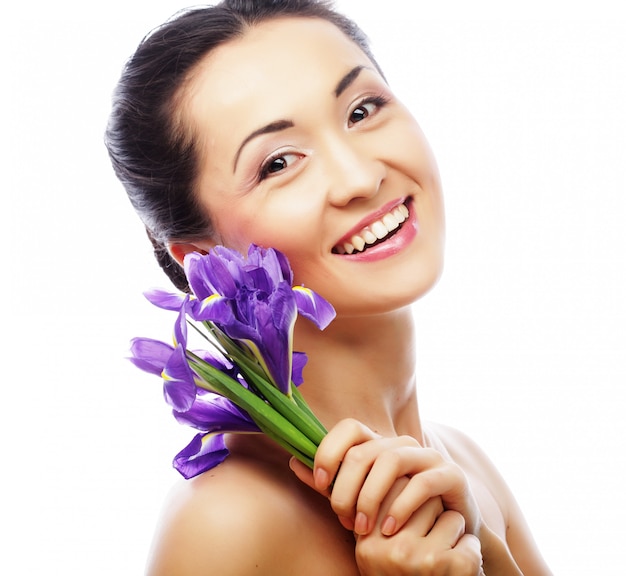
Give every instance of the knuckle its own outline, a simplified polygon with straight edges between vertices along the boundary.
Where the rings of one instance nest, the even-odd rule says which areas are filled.
[[[430,470],[429,473],[424,473],[413,477],[413,481],[420,483],[422,489],[427,495],[432,496],[436,494],[437,488],[440,484],[440,475],[434,471]]]
[[[365,490],[362,490],[358,498],[357,506],[357,510],[367,513],[377,508],[379,501],[375,494],[372,494]]]
[[[340,516],[349,517],[353,514],[355,506],[355,501],[350,492],[332,490],[330,498],[330,504],[333,511]]]
[[[378,457],[378,461],[380,462],[380,466],[389,471],[396,471],[399,469],[402,462],[402,454],[394,450],[390,450],[381,453]]]
[[[339,516],[346,517],[351,517],[353,510],[352,506],[347,500],[335,499],[331,499],[331,507],[334,512]]]
[[[374,545],[375,540],[372,538],[358,538],[355,550],[355,558],[361,571],[365,569],[365,573],[368,573],[366,569],[369,569],[377,563],[377,559],[380,555],[379,547]]]
[[[353,418],[345,418],[339,422],[337,426],[343,429],[348,433],[352,435],[356,435],[362,433],[363,429],[363,424],[357,420]]]
[[[361,465],[365,462],[369,461],[368,451],[366,445],[357,445],[349,448],[344,457],[344,463],[351,465]]]
[[[398,537],[394,539],[394,544],[389,553],[389,558],[394,567],[400,569],[415,563],[415,561],[413,557],[415,553],[415,543],[413,540],[397,535]]]
[[[416,447],[420,447],[420,445],[414,437],[407,435],[401,435],[397,438],[401,446]]]

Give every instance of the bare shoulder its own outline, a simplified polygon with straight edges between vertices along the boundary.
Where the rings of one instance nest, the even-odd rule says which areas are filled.
[[[497,502],[506,521],[508,519],[512,495],[506,483],[489,457],[477,443],[464,433],[452,427],[437,423],[429,423],[429,428],[441,442],[453,461],[457,463],[469,476],[480,479],[490,491]]]
[[[147,573],[151,576],[178,574],[182,576],[192,576],[216,573],[227,575],[251,573],[255,568],[258,574],[264,574],[263,567],[270,560],[265,553],[273,548],[273,535],[278,536],[278,531],[266,530],[265,522],[268,517],[266,508],[270,503],[257,485],[253,491],[247,489],[245,479],[233,474],[227,465],[223,465],[190,481],[181,481],[174,487],[167,500],[154,540]],[[240,552],[245,541],[245,555]]]
[[[244,576],[248,574],[280,576],[294,573],[314,576],[334,573],[330,563],[334,562],[339,566],[353,558],[345,532],[331,514],[327,501],[299,482],[288,468],[285,460],[278,467],[272,462],[239,457],[231,455],[224,463],[194,479],[177,483],[168,499],[154,540],[147,570],[148,576],[203,576],[211,574]],[[307,542],[302,541],[301,534],[307,534]],[[319,552],[326,547],[329,553]]]
[[[489,499],[485,494],[491,495],[503,520],[503,537],[506,541],[513,556],[525,575],[547,575],[551,574],[540,553],[521,510],[515,498],[504,479],[488,456],[475,441],[460,431],[445,425],[429,423],[429,428],[444,446],[451,459],[465,471],[475,492],[485,519],[492,528],[498,523],[494,508],[489,506]],[[492,521],[487,521],[487,516]]]

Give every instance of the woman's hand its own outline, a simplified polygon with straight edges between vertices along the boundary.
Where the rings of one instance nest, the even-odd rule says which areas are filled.
[[[442,511],[440,498],[430,500],[414,513],[399,531],[390,537],[383,536],[376,528],[369,534],[364,536],[357,536],[355,555],[360,574],[366,576],[482,576],[482,559],[480,542],[477,537],[465,533],[465,521],[459,513],[450,510]]]
[[[446,460],[434,449],[421,447],[415,438],[407,436],[383,438],[358,421],[351,419],[341,421],[329,432],[320,445],[316,456],[313,474],[304,466],[294,461],[291,466],[300,479],[321,493],[329,497],[333,509],[344,525],[359,535],[369,534],[378,520],[381,533],[389,537],[399,531],[412,515],[416,511],[430,499],[440,497],[444,510],[454,510],[464,517],[466,533],[478,535],[481,520],[478,506],[472,495],[466,476],[456,464]],[[379,518],[382,503],[400,478],[408,479],[393,499],[389,499],[383,519]]]
[[[300,479],[330,499],[331,505],[344,527],[354,531],[357,538],[356,552],[360,570],[364,574],[479,574],[481,562],[480,545],[477,536],[481,522],[479,511],[464,474],[458,466],[446,460],[435,450],[421,447],[415,439],[407,436],[384,439],[356,420],[346,419],[337,424],[322,441],[317,453],[313,472],[294,461],[291,467]]]

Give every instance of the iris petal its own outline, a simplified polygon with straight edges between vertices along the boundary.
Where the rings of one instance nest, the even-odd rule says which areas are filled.
[[[306,354],[302,352],[293,352],[292,363],[292,376],[291,376],[293,383],[297,386],[303,383],[303,370],[306,364],[308,359]]]
[[[194,374],[187,361],[185,350],[182,346],[177,346],[172,354],[163,370],[162,375],[164,383],[163,389],[166,402],[177,411],[186,411],[192,407],[196,394],[196,387],[194,378]]]
[[[159,289],[152,289],[144,293],[144,296],[154,305],[160,308],[168,310],[173,310],[177,311],[180,310],[188,296],[181,293],[172,293]]]
[[[174,350],[172,346],[160,341],[148,338],[132,338],[130,349],[132,355],[129,359],[135,366],[149,373],[157,375],[161,375],[163,370]]]
[[[302,286],[294,286],[293,289],[299,313],[315,323],[320,329],[324,329],[332,321],[337,314],[331,304],[320,296],[311,290]]]
[[[198,394],[191,408],[184,412],[174,411],[174,416],[179,423],[187,425],[206,433],[211,432],[260,432],[259,428],[249,416],[232,402],[220,395],[209,392],[204,394]]]
[[[173,462],[174,467],[185,479],[189,479],[198,475],[216,466],[225,460],[229,453],[225,445],[223,434],[198,434],[192,440],[189,445],[176,455]]]

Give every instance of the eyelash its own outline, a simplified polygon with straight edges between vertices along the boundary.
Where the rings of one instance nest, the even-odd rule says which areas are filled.
[[[350,113],[350,118],[356,110],[363,107],[368,104],[374,104],[378,109],[374,111],[371,114],[375,114],[379,109],[384,107],[385,105],[389,103],[389,98],[382,95],[378,95],[374,96],[370,96],[363,99],[354,107]],[[368,111],[368,118],[370,115]]]
[[[266,178],[271,175],[270,170],[270,166],[277,160],[289,156],[297,156],[298,154],[294,152],[283,152],[278,152],[271,156],[261,165],[258,176],[258,181],[264,180]]]
[[[270,176],[270,166],[277,160],[286,156],[297,155],[295,152],[277,152],[266,160],[260,167],[257,179],[259,182]],[[379,109],[385,106],[390,101],[387,97],[381,95],[371,96],[364,98],[354,107],[350,113],[350,118],[358,108],[362,108],[368,104],[374,104]],[[372,112],[368,112],[364,119],[369,117],[371,114],[375,114],[378,110]]]

